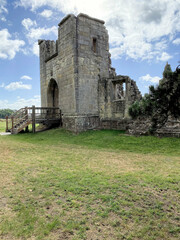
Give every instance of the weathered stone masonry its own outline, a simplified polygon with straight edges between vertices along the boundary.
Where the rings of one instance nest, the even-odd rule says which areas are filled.
[[[73,15],[68,15],[59,23],[58,34],[58,39],[56,42],[48,40],[39,40],[40,54],[40,69],[41,91],[41,105],[44,107],[58,106],[61,110],[63,114],[63,127],[76,132],[99,127],[106,128],[124,129],[129,121],[128,106],[136,100],[142,97],[134,81],[127,76],[116,76],[115,70],[111,67],[111,63],[109,49],[108,33],[104,25],[104,21],[92,18],[84,14],[79,14],[77,17]]]

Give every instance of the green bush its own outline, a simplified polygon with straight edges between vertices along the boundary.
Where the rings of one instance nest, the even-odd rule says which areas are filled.
[[[138,101],[136,101],[130,106],[129,111],[130,116],[134,119],[138,117],[140,114],[141,116],[141,109],[140,102]]]
[[[153,106],[153,102],[151,100],[150,95],[146,94],[142,99],[143,100],[137,101],[136,101],[130,106],[129,111],[130,116],[134,119],[135,119],[139,116],[150,116],[152,112]]]

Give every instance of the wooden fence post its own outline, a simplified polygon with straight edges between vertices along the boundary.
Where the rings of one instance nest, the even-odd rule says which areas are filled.
[[[35,107],[33,104],[32,109],[32,132],[35,133],[36,132],[36,128],[35,130],[36,126],[35,113]]]
[[[8,116],[6,116],[6,132],[8,132]]]
[[[25,118],[27,122],[28,118],[28,109],[26,105],[25,110],[25,114],[26,118]],[[27,125],[25,129],[25,132],[29,132],[29,128],[28,127],[30,126]]]

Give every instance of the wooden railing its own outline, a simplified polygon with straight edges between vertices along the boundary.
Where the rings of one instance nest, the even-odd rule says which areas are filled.
[[[21,118],[23,118],[25,116],[26,112],[25,113],[26,109],[25,111],[26,108],[22,108],[20,109],[12,114],[12,115],[8,117],[7,115],[6,120],[6,132],[9,132],[17,125]]]
[[[30,124],[32,124],[32,131],[35,132],[36,124],[37,123],[49,122],[56,121],[62,121],[61,116],[61,111],[59,108],[51,107],[39,107],[31,106],[33,107],[28,107],[22,108],[17,111],[10,116],[11,117],[6,117],[6,132],[16,133],[18,132],[29,125]]]

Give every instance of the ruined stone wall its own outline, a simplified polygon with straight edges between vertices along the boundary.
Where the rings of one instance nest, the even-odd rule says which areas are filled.
[[[130,117],[128,113],[129,106],[136,100],[138,100],[142,98],[140,91],[139,91],[135,82],[127,76],[123,76],[119,75],[120,76],[115,76],[112,78],[104,78],[99,81],[99,101],[100,119],[105,120],[115,120],[130,119]]]
[[[175,118],[169,115],[167,120],[163,126],[159,127],[157,125],[157,130],[152,134],[155,135],[159,137],[180,137],[180,118]],[[132,121],[129,125],[127,133],[133,135],[138,135],[136,136],[145,135],[150,135],[150,130],[152,126],[152,122],[150,117],[144,116],[144,117],[142,116]]]

